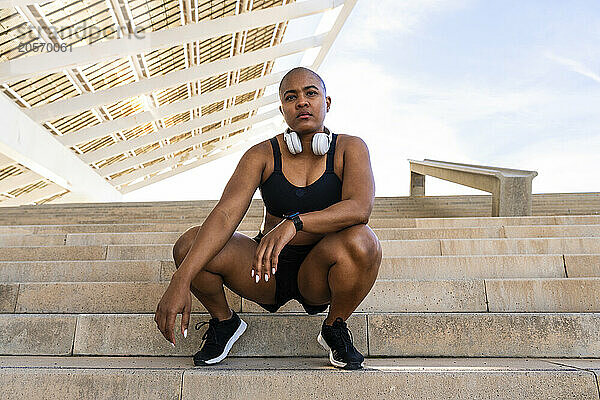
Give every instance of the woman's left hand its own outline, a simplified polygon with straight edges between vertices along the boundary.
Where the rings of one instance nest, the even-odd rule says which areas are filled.
[[[277,263],[279,254],[285,245],[296,235],[296,229],[294,224],[291,220],[284,219],[271,230],[262,237],[256,251],[252,268],[252,276],[257,284],[262,277],[268,282],[269,277],[277,271]]]

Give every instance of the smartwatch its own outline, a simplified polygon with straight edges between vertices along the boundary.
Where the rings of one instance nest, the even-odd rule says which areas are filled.
[[[291,214],[286,214],[282,217],[285,219],[290,220],[293,222],[297,232],[303,229],[303,223],[300,218],[299,216],[300,212],[296,212]]]

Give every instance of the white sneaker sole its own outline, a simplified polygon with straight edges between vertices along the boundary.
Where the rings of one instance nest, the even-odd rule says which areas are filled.
[[[223,360],[227,356],[233,345],[245,331],[248,325],[242,320],[240,320],[241,322],[239,327],[228,341],[222,354],[212,359],[204,361],[205,364],[215,364]]]
[[[347,363],[345,363],[338,361],[334,359],[332,350],[331,349],[324,339],[321,333],[320,332],[317,338],[318,343],[327,351],[329,352],[329,357],[330,363],[334,366],[341,368],[342,368],[346,367]],[[364,360],[361,364],[361,367],[364,367]]]

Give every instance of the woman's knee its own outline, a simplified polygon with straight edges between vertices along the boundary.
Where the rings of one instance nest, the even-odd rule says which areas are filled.
[[[359,224],[348,228],[343,241],[348,254],[352,259],[357,261],[366,268],[378,268],[380,263],[381,255],[381,246],[377,237],[371,229],[366,224]]]
[[[199,227],[192,227],[182,234],[175,243],[173,247],[173,256],[175,263],[176,268],[178,268],[185,258],[190,249],[194,242],[196,235],[198,231]]]

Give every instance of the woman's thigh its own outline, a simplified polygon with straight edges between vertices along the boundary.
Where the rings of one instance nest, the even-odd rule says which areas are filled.
[[[328,278],[330,268],[337,263],[347,268],[349,276],[359,273],[377,274],[380,261],[381,246],[377,237],[370,227],[365,224],[357,224],[338,231],[326,234],[315,246],[301,264],[298,275],[298,286],[301,294],[308,303],[316,305],[330,302],[331,297]]]
[[[204,270],[221,276],[225,285],[234,292],[242,297],[259,303],[268,304],[275,304],[275,279],[271,279],[266,283],[263,278],[257,283],[251,275],[252,269],[252,263],[258,244],[252,239],[245,235],[235,231],[232,236],[221,250],[204,268]],[[193,281],[193,285],[200,289],[202,284],[200,273]],[[185,233],[195,236],[198,228],[196,226]]]

